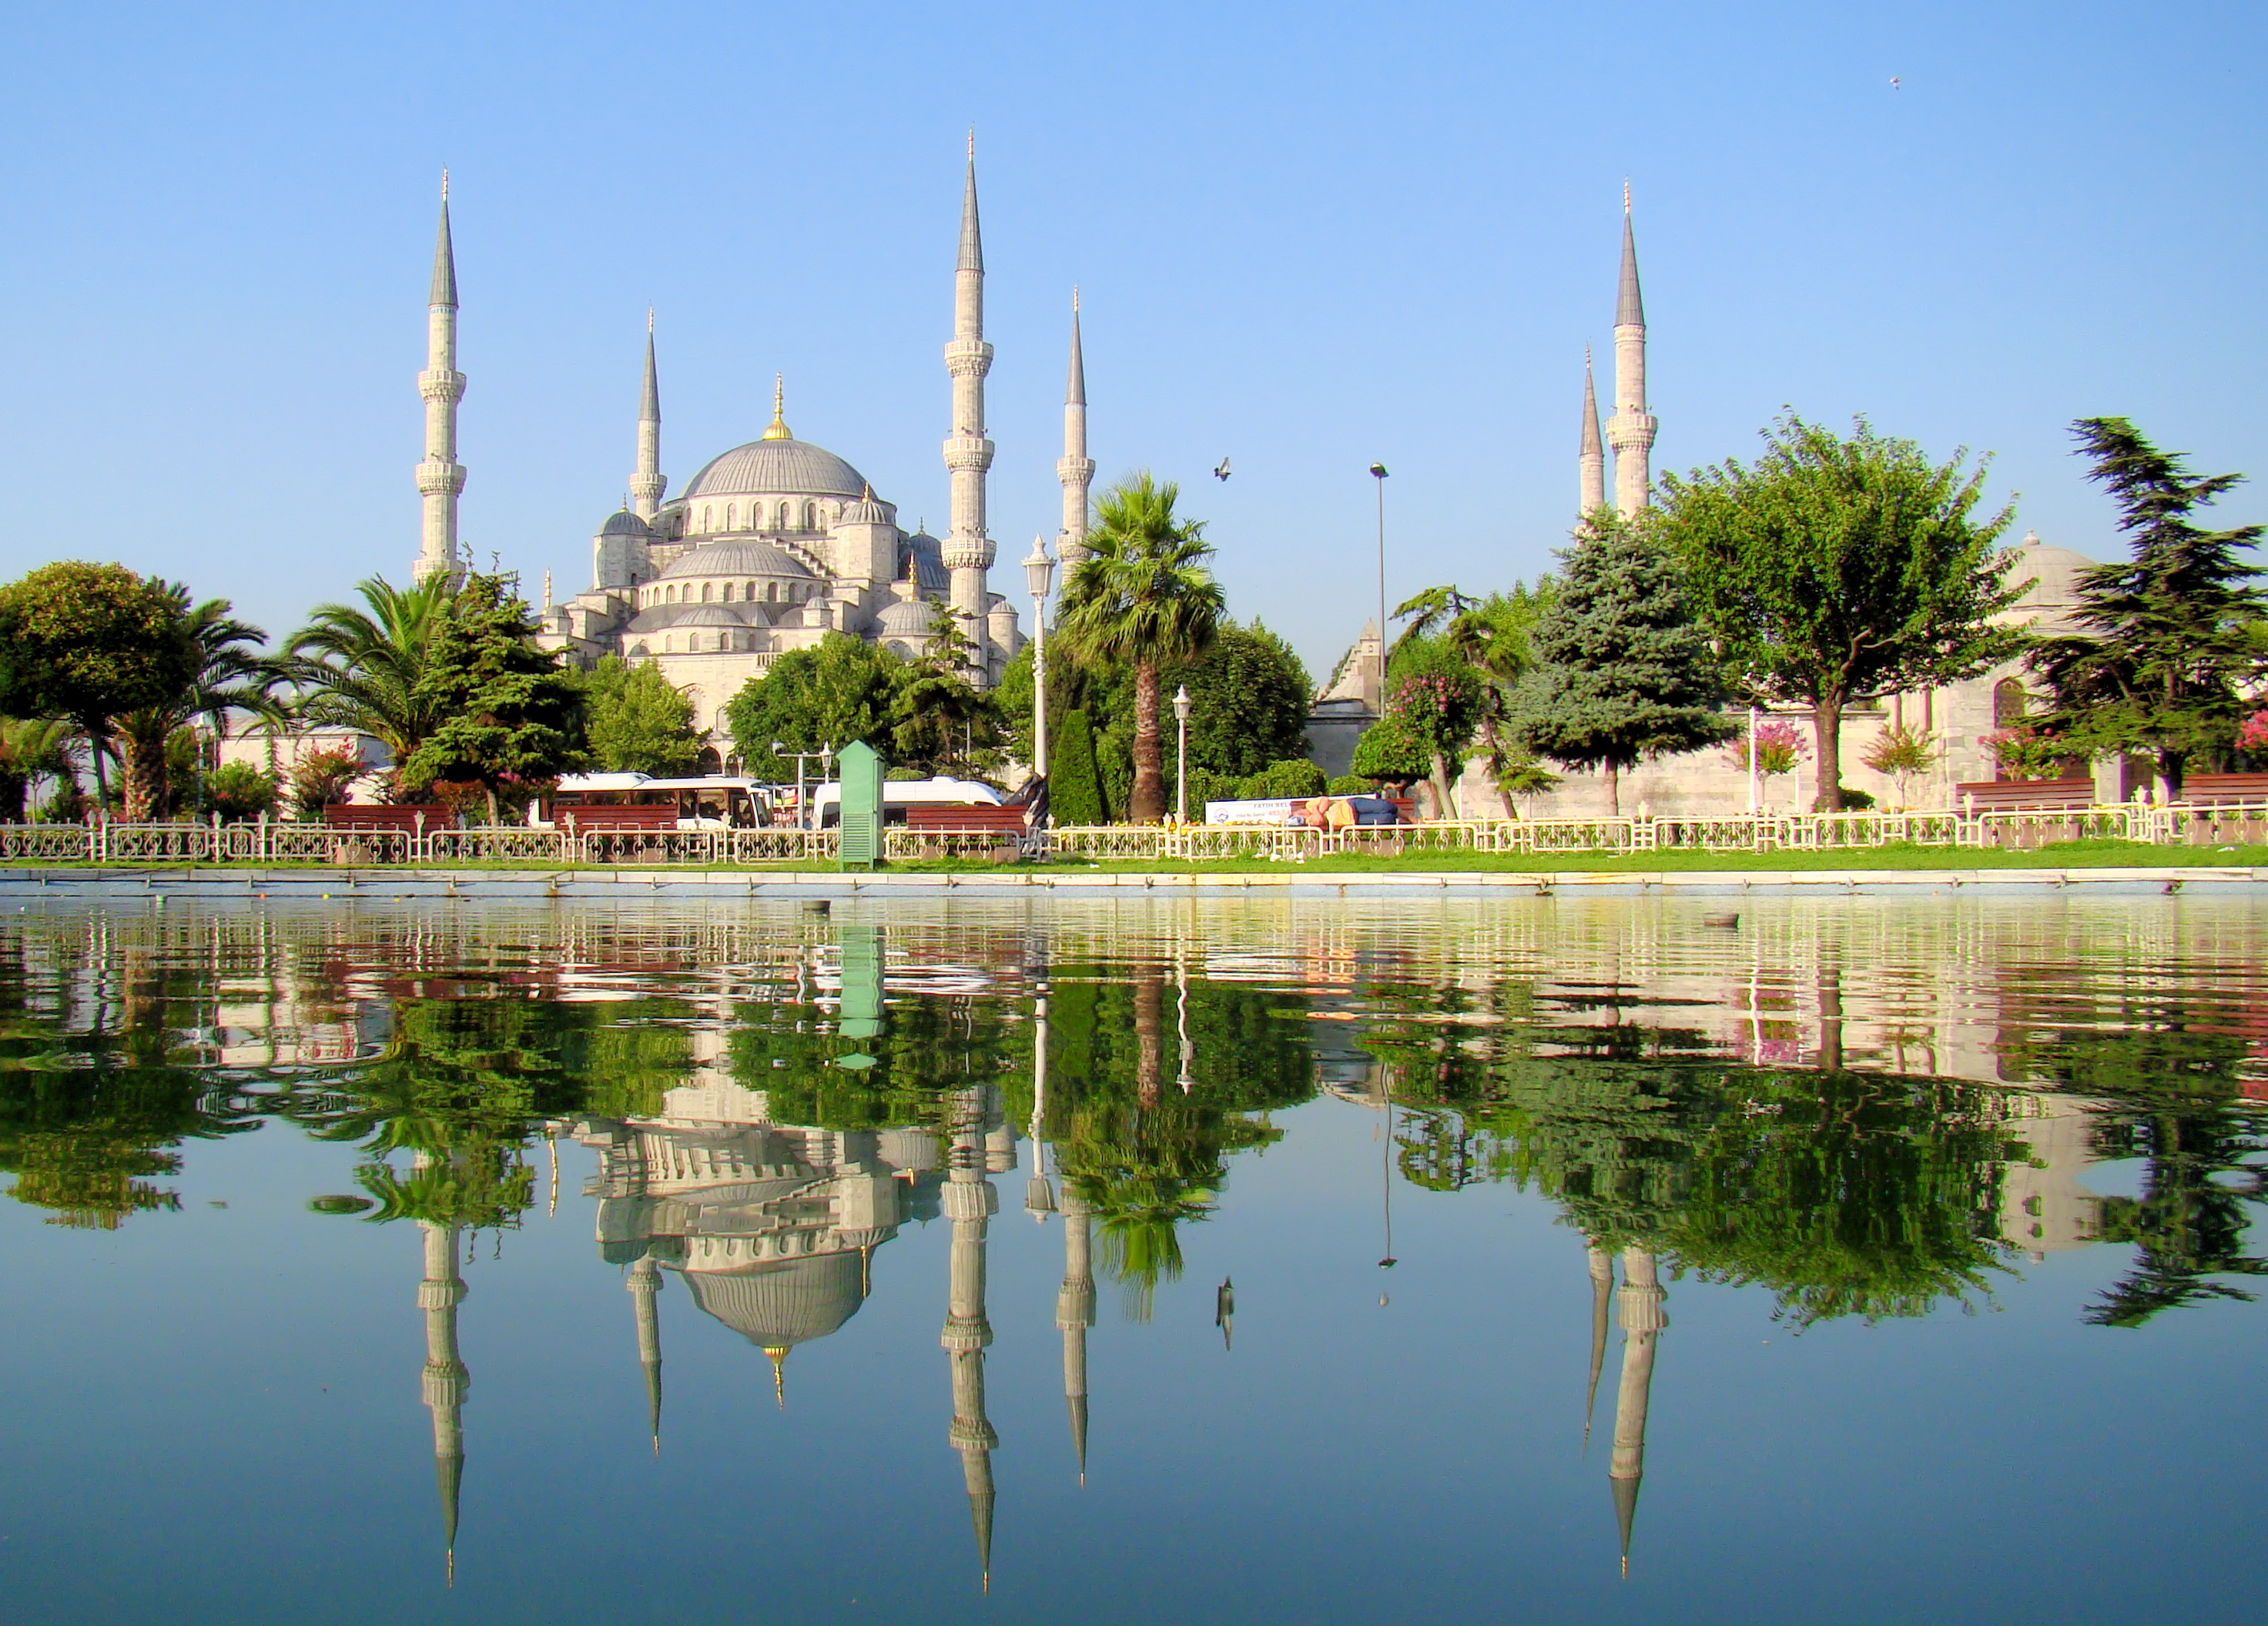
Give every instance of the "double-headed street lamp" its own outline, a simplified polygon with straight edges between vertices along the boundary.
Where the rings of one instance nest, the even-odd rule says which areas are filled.
[[[1177,748],[1176,823],[1187,824],[1187,743],[1188,723],[1192,706],[1192,701],[1184,684],[1179,687],[1171,703],[1177,720]]]
[[[1023,562],[1029,592],[1034,602],[1034,746],[1032,769],[1035,777],[1044,781],[1048,772],[1047,745],[1047,677],[1045,659],[1046,606],[1057,563],[1048,552],[1043,536],[1035,536],[1033,551]]]

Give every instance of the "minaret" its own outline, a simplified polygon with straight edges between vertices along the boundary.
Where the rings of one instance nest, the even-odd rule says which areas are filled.
[[[1580,450],[1580,516],[1587,516],[1605,506],[1605,461],[1595,394],[1591,352],[1586,344],[1584,396]]]
[[[1642,1479],[1649,1393],[1659,1334],[1668,1323],[1661,1305],[1667,1295],[1658,1282],[1655,1257],[1652,1249],[1635,1245],[1624,1248],[1623,1260],[1624,1284],[1616,1294],[1616,1306],[1624,1337],[1609,1475],[1620,1534],[1622,1574],[1627,1576],[1636,1506]]]
[[[990,1454],[998,1439],[985,1413],[984,1354],[992,1336],[986,1312],[986,1238],[989,1216],[998,1210],[997,1192],[988,1177],[983,1132],[994,1113],[994,1090],[989,1085],[961,1098],[961,1118],[951,1149],[941,1207],[951,1223],[948,1318],[939,1341],[950,1356],[954,1414],[947,1441],[961,1458],[984,1591],[988,1592],[995,1494]]]
[[[1074,287],[1067,392],[1064,410],[1064,454],[1057,465],[1064,492],[1063,523],[1057,548],[1065,578],[1090,553],[1086,544],[1090,486],[1096,465],[1087,455],[1086,410],[1079,291]]]
[[[461,1409],[470,1379],[458,1349],[456,1310],[468,1290],[457,1269],[460,1229],[422,1221],[424,1272],[417,1299],[425,1317],[427,1356],[423,1374],[423,1401],[431,1412],[437,1475],[444,1526],[446,1578],[453,1585],[453,1550],[459,1519],[460,1493],[464,1460]]]
[[[1615,412],[1607,425],[1608,439],[1616,454],[1616,506],[1624,518],[1632,517],[1649,504],[1650,456],[1659,422],[1648,414],[1646,374],[1646,329],[1634,241],[1630,192],[1627,182],[1624,188],[1625,214],[1615,338]]]
[[[992,676],[984,622],[988,611],[986,573],[996,552],[987,530],[986,474],[994,455],[994,445],[985,437],[984,381],[994,351],[983,337],[983,277],[972,130],[955,279],[955,335],[945,349],[945,359],[953,381],[953,432],[942,448],[951,480],[951,524],[942,545],[942,561],[951,573],[950,604],[974,650],[974,676],[986,684]]]
[[[412,573],[419,582],[436,575],[455,576],[459,570],[457,504],[466,479],[466,470],[457,461],[457,410],[467,380],[456,368],[458,299],[445,170],[436,251],[429,303],[429,351],[427,366],[417,380],[425,405],[425,455],[416,473],[423,504],[421,551]]]
[[[1065,1234],[1065,1270],[1057,1301],[1056,1323],[1064,1338],[1064,1382],[1071,1429],[1081,1487],[1085,1485],[1088,1437],[1087,1332],[1095,1322],[1095,1286],[1091,1260],[1092,1212],[1086,1201],[1066,1179],[1058,1201]]]
[[[1614,1277],[1612,1257],[1604,1250],[1593,1244],[1586,1252],[1593,1290],[1590,1361],[1584,1427],[1584,1442],[1587,1452],[1595,1406],[1595,1394],[1602,1368],[1608,1338]]]
[[[626,1286],[634,1301],[638,1354],[647,1392],[650,1426],[654,1453],[659,1457],[662,1399],[662,1370],[657,1298],[663,1283],[659,1262],[649,1254],[637,1260],[630,1268]]]
[[[637,430],[637,467],[630,483],[634,514],[650,523],[655,517],[667,483],[660,469],[660,415],[652,309],[649,308],[643,388]]]

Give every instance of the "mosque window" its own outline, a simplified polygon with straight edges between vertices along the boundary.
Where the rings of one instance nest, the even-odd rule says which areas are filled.
[[[702,585],[701,596],[702,602],[705,603],[711,602],[713,583],[704,582]]]
[[[757,583],[749,580],[745,587],[744,598],[749,602],[755,602],[757,596]]]
[[[665,599],[666,602],[674,603],[676,600],[676,589],[674,585],[665,589]]]
[[[766,599],[768,602],[776,602],[777,599],[777,582],[766,583]]]
[[[784,501],[778,505],[777,516],[777,528],[784,530],[790,528],[790,505]]]
[[[725,529],[730,530],[735,528],[737,517],[737,505],[728,504],[725,512]]]
[[[1993,691],[1993,721],[1996,728],[2007,728],[2021,723],[2025,718],[2028,702],[2027,691],[2020,679],[2007,678],[1996,684]]]
[[[702,527],[704,531],[709,530],[713,525],[714,512],[713,506],[704,506],[702,514]]]
[[[666,636],[664,641],[664,653],[674,653],[674,636]]]
[[[808,530],[815,528],[815,506],[811,503],[807,502],[803,505],[802,513],[802,528]]]

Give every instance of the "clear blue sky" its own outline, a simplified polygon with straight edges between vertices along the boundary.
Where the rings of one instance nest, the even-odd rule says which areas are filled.
[[[2268,470],[2260,396],[2263,131],[2257,82],[2268,7],[2204,4],[1572,6],[79,5],[16,12],[0,74],[8,373],[0,463],[12,501],[1,571],[77,555],[180,577],[278,632],[370,573],[405,579],[416,549],[423,304],[438,169],[452,168],[463,313],[463,536],[472,556],[585,586],[591,535],[627,481],[644,308],[659,308],[667,470],[681,485],[708,456],[762,431],[777,369],[797,434],[844,455],[911,521],[943,528],[950,284],[964,128],[978,126],[989,271],[996,588],[1022,593],[1013,562],[1058,521],[1059,412],[1069,287],[1085,286],[1094,453],[1105,479],[1139,465],[1179,480],[1217,543],[1233,609],[1288,632],[1321,676],[1373,602],[1371,460],[1389,464],[1390,592],[1448,580],[1477,591],[1546,569],[1572,516],[1581,352],[1609,341],[1621,183],[1635,186],[1662,468],[1746,455],[1778,407],[1997,455],[1995,490],[2021,493],[2018,525],[2102,558],[2114,546],[2107,512],[2066,451],[2073,416],[2122,412],[2206,469]],[[2229,521],[2268,516],[2268,489],[2245,488]]]

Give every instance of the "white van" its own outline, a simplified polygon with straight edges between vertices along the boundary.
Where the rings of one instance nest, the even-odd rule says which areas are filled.
[[[905,824],[907,809],[915,806],[1003,806],[1005,798],[992,787],[980,782],[939,776],[922,780],[899,781],[884,780],[884,824]],[[816,814],[815,829],[837,828],[841,816],[841,788],[839,781],[827,781],[815,787],[812,801]]]

